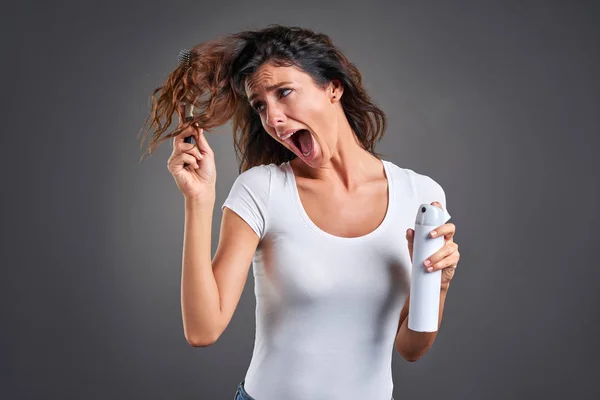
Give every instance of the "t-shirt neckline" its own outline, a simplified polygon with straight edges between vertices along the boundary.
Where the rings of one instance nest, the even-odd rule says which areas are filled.
[[[392,214],[394,207],[394,199],[393,180],[391,176],[391,169],[390,169],[387,161],[381,159],[388,185],[388,201],[386,213],[382,222],[372,231],[364,235],[356,237],[341,237],[327,232],[318,227],[311,219],[305,210],[299,195],[296,180],[290,161],[285,162],[285,170],[287,174],[289,174],[291,182],[290,188],[295,205],[301,216],[309,228],[310,228],[319,235],[326,238],[339,241],[354,242],[366,240],[371,238],[377,235],[386,228],[392,218]]]

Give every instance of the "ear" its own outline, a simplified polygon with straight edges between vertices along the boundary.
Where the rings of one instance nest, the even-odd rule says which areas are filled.
[[[333,79],[329,84],[328,89],[328,93],[330,100],[332,103],[340,101],[344,90],[343,86],[340,80],[336,79]]]

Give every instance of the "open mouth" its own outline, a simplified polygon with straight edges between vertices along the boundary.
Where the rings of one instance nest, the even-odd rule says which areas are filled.
[[[313,153],[314,147],[314,140],[312,134],[308,130],[304,129],[300,129],[284,140],[293,147],[294,147],[297,153],[301,154],[305,157],[309,157]]]

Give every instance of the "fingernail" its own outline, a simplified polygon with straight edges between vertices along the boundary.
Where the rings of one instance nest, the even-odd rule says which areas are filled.
[[[434,270],[432,269],[434,268],[431,267],[427,268],[428,273],[429,272],[432,272]]]
[[[428,266],[431,262],[429,261],[431,260],[425,260],[424,263],[424,265]]]
[[[434,237],[438,234],[437,233],[436,231],[432,231],[431,234],[432,237]]]

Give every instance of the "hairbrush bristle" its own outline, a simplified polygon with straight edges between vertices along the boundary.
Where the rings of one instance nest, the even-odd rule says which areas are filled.
[[[178,58],[180,65],[185,67],[189,67],[191,62],[191,51],[187,49],[184,49],[179,52]]]

